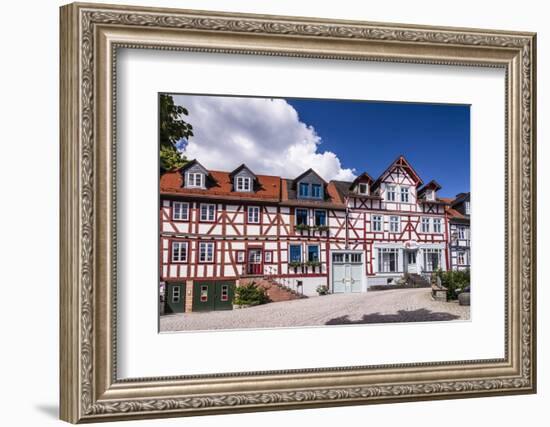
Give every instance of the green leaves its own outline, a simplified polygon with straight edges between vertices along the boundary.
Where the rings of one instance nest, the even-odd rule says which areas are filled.
[[[159,116],[160,162],[161,170],[167,171],[177,169],[185,164],[186,160],[177,149],[177,144],[183,139],[188,139],[194,135],[192,125],[186,122],[182,117],[190,114],[185,107],[175,104],[172,96],[167,94],[160,94]]]

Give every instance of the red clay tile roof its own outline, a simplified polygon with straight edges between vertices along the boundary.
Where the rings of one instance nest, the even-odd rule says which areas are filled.
[[[209,171],[213,184],[206,189],[188,188],[183,187],[183,177],[180,171],[174,171],[163,174],[160,180],[160,192],[164,195],[180,195],[199,196],[215,198],[217,197],[225,199],[228,198],[273,201],[279,201],[281,190],[281,179],[275,176],[261,175],[256,175],[259,188],[253,192],[235,192],[228,172],[214,171]]]
[[[450,207],[446,209],[446,211],[449,216],[449,218],[454,219],[466,219],[468,218],[456,210]]]

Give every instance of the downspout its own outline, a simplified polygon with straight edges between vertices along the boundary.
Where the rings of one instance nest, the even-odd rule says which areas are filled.
[[[346,208],[345,209],[345,249],[348,250],[349,248],[348,237],[349,229],[348,224],[349,206],[348,208],[349,199],[347,196],[345,199]]]

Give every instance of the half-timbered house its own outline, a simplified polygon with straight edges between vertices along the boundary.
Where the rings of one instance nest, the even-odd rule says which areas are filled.
[[[470,242],[471,238],[470,221],[470,193],[459,193],[454,199],[450,199],[447,211],[448,218],[449,236],[450,262],[452,270],[462,270],[469,269],[471,261]]]
[[[359,175],[353,182],[327,181],[312,169],[292,178],[257,174],[244,164],[229,172],[208,170],[196,160],[190,161],[181,169],[163,174],[160,181],[160,281],[166,297],[168,312],[230,309],[235,286],[251,281],[265,283],[279,300],[296,295],[315,295],[317,287],[324,285],[332,292],[366,292],[370,286],[391,284],[406,273],[421,275],[449,267],[448,237],[449,229],[445,202],[436,196],[440,186],[434,181],[425,184],[406,159],[400,155],[376,180],[366,173]]]

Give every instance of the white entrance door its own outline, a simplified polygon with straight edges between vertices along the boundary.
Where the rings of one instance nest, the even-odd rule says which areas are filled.
[[[332,256],[333,263],[332,274],[332,288],[334,293],[338,293],[361,292],[362,288],[362,273],[363,269],[362,254],[358,253],[334,253]]]
[[[406,272],[411,273],[418,273],[417,264],[416,257],[417,259],[417,250],[407,250],[405,259],[406,265]]]

